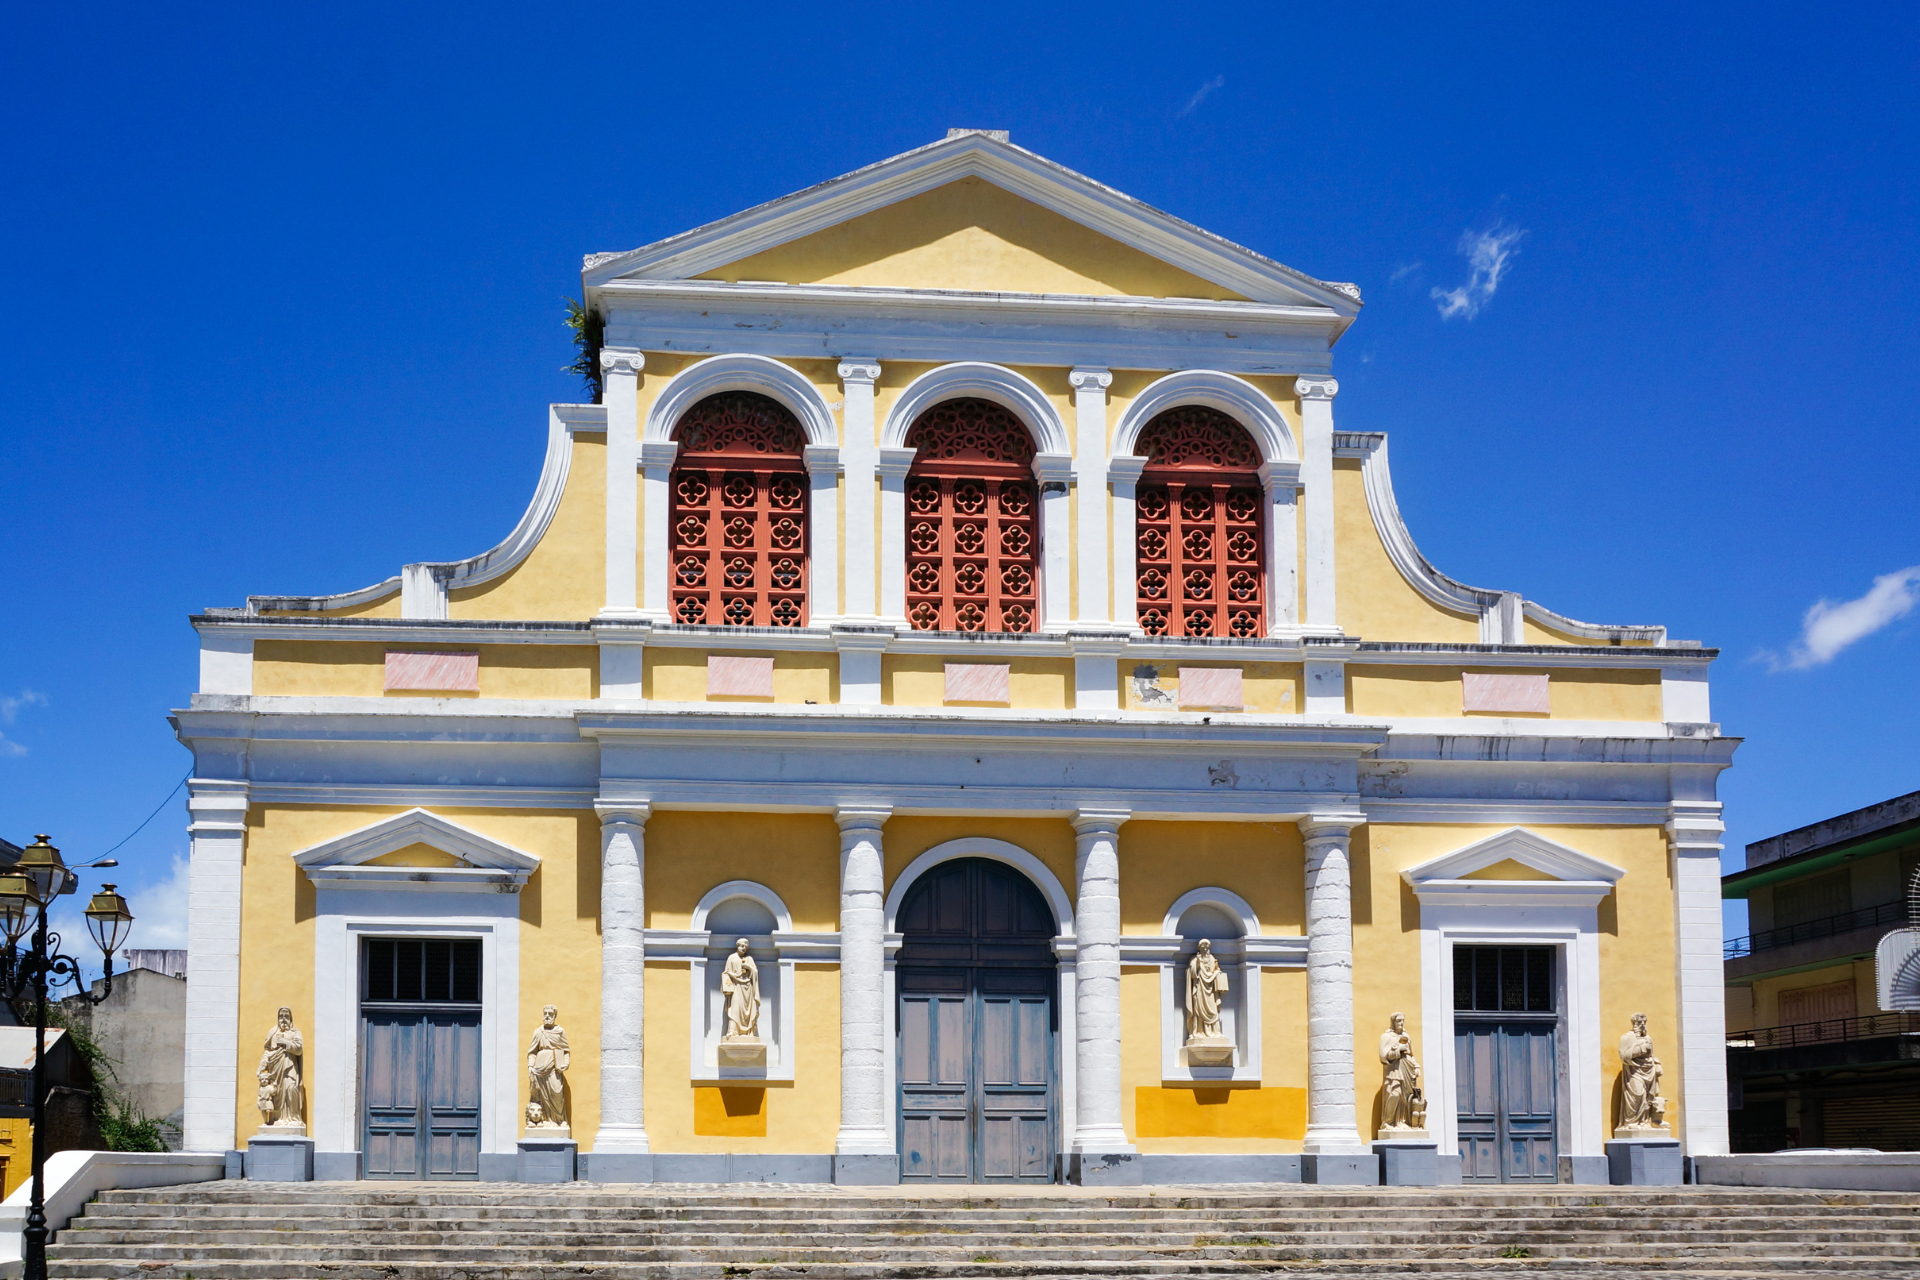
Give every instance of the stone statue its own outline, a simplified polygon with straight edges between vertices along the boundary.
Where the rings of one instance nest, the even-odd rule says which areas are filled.
[[[1425,1136],[1426,1101],[1420,1086],[1422,1071],[1405,1030],[1405,1014],[1396,1011],[1390,1018],[1390,1029],[1381,1033],[1378,1054],[1383,1067],[1381,1123],[1377,1136],[1380,1140]]]
[[[275,1028],[268,1034],[257,1070],[258,1093],[256,1105],[263,1115],[263,1128],[305,1132],[301,1087],[302,1081],[303,1041],[301,1033],[294,1027],[290,1007],[278,1009]]]
[[[742,938],[736,941],[734,953],[727,958],[722,977],[722,990],[726,1003],[726,1040],[757,1040],[757,1027],[760,1010],[760,989],[756,963],[750,955],[748,939]]]
[[[567,1130],[569,1126],[566,1100],[564,1072],[570,1068],[570,1051],[565,1031],[557,1025],[557,1007],[548,1004],[543,1010],[543,1024],[533,1034],[528,1053],[528,1066],[530,1101],[528,1111],[529,1129]]]
[[[1652,1041],[1647,1032],[1647,1015],[1635,1012],[1632,1016],[1632,1030],[1622,1035],[1618,1045],[1618,1054],[1623,1064],[1621,1116],[1615,1137],[1627,1137],[1637,1133],[1655,1132],[1664,1134],[1669,1131],[1665,1119],[1666,1101],[1659,1090],[1664,1068],[1654,1053]]]
[[[1187,1057],[1190,1065],[1213,1066],[1232,1065],[1233,1044],[1223,1034],[1221,1015],[1222,998],[1229,989],[1229,980],[1217,958],[1212,953],[1210,940],[1201,939],[1187,975]]]

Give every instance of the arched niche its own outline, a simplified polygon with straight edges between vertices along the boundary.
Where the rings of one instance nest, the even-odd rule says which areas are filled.
[[[792,933],[792,916],[780,896],[755,881],[733,880],[714,887],[701,898],[692,915],[692,933],[707,935],[698,955],[690,957],[690,1058],[693,1079],[698,1082],[742,1082],[792,1079],[795,1016],[794,959],[781,951],[784,937]],[[725,1002],[720,983],[727,958],[743,936],[758,969],[762,1002],[758,1031],[768,1048],[765,1066],[744,1067],[719,1063],[718,1048],[725,1031]]]

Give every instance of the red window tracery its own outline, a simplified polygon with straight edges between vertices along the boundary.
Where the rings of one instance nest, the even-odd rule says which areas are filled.
[[[917,450],[907,481],[907,616],[916,630],[949,630],[967,632],[1032,632],[1037,628],[1037,490],[1031,470],[1035,449],[1027,429],[1010,411],[986,399],[962,398],[941,403],[921,415],[908,431],[904,444]]]
[[[1203,406],[1182,406],[1159,414],[1142,429],[1136,449],[1147,458],[1137,495],[1137,617],[1148,635],[1251,638],[1265,633],[1265,547],[1262,493],[1258,477],[1259,453],[1245,429],[1227,415]]]
[[[680,446],[671,478],[672,606],[674,621],[690,624],[795,627],[805,622],[807,567],[807,477],[803,461],[804,433],[793,415],[773,399],[749,392],[726,392],[702,399],[683,415],[673,433]]]

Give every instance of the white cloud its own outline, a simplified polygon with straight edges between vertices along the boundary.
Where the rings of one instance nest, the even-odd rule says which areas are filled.
[[[165,878],[139,885],[117,882],[135,918],[122,948],[186,949],[188,859],[175,853]],[[61,934],[63,952],[80,960],[89,981],[99,975],[101,958],[86,928],[84,909],[97,884],[93,876],[113,877],[115,869],[87,873],[89,878],[71,895],[60,898],[52,913],[51,927]],[[116,956],[116,971],[124,968]],[[121,867],[119,873],[125,875],[129,868]]]
[[[1470,273],[1467,284],[1446,291],[1435,286],[1429,296],[1438,303],[1441,317],[1448,320],[1460,315],[1471,321],[1491,301],[1517,253],[1517,243],[1527,232],[1523,229],[1497,223],[1488,230],[1463,232],[1456,250],[1469,261]]]
[[[38,705],[45,706],[47,701],[44,695],[30,689],[24,689],[16,696],[0,696],[0,722],[9,725],[13,724],[22,708]],[[15,757],[27,755],[28,749],[24,744],[8,739],[4,733],[0,733],[0,757]]]
[[[1176,114],[1176,118],[1183,118],[1194,112],[1212,92],[1225,85],[1224,75],[1217,75],[1200,86],[1181,109]]]
[[[1784,660],[1773,654],[1763,654],[1775,670],[1805,669],[1826,664],[1851,645],[1911,612],[1920,601],[1920,564],[1875,578],[1872,588],[1859,598],[1836,603],[1823,597],[1805,612],[1801,635]]]

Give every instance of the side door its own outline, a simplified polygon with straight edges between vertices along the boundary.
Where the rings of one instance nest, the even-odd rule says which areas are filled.
[[[1556,1108],[1557,1086],[1555,1027],[1548,1022],[1507,1023],[1499,1028],[1503,1140],[1503,1180],[1507,1182],[1557,1182],[1556,1135]]]
[[[1054,1034],[1051,973],[985,970],[978,972],[977,1012],[978,1038],[976,1165],[980,1182],[1052,1181],[1052,1049]]]
[[[428,1013],[423,1028],[428,1049],[423,1091],[429,1176],[437,1178],[477,1178],[480,1145],[481,1043],[479,1014],[470,1012]]]
[[[1456,1126],[1464,1182],[1501,1183],[1502,1179],[1500,1116],[1500,1085],[1498,1075],[1498,1025],[1455,1021]]]
[[[422,1116],[421,1084],[425,1076],[426,1034],[420,1014],[412,1012],[368,1010],[363,1017],[363,1131],[364,1175],[368,1178],[414,1179],[421,1176]]]

